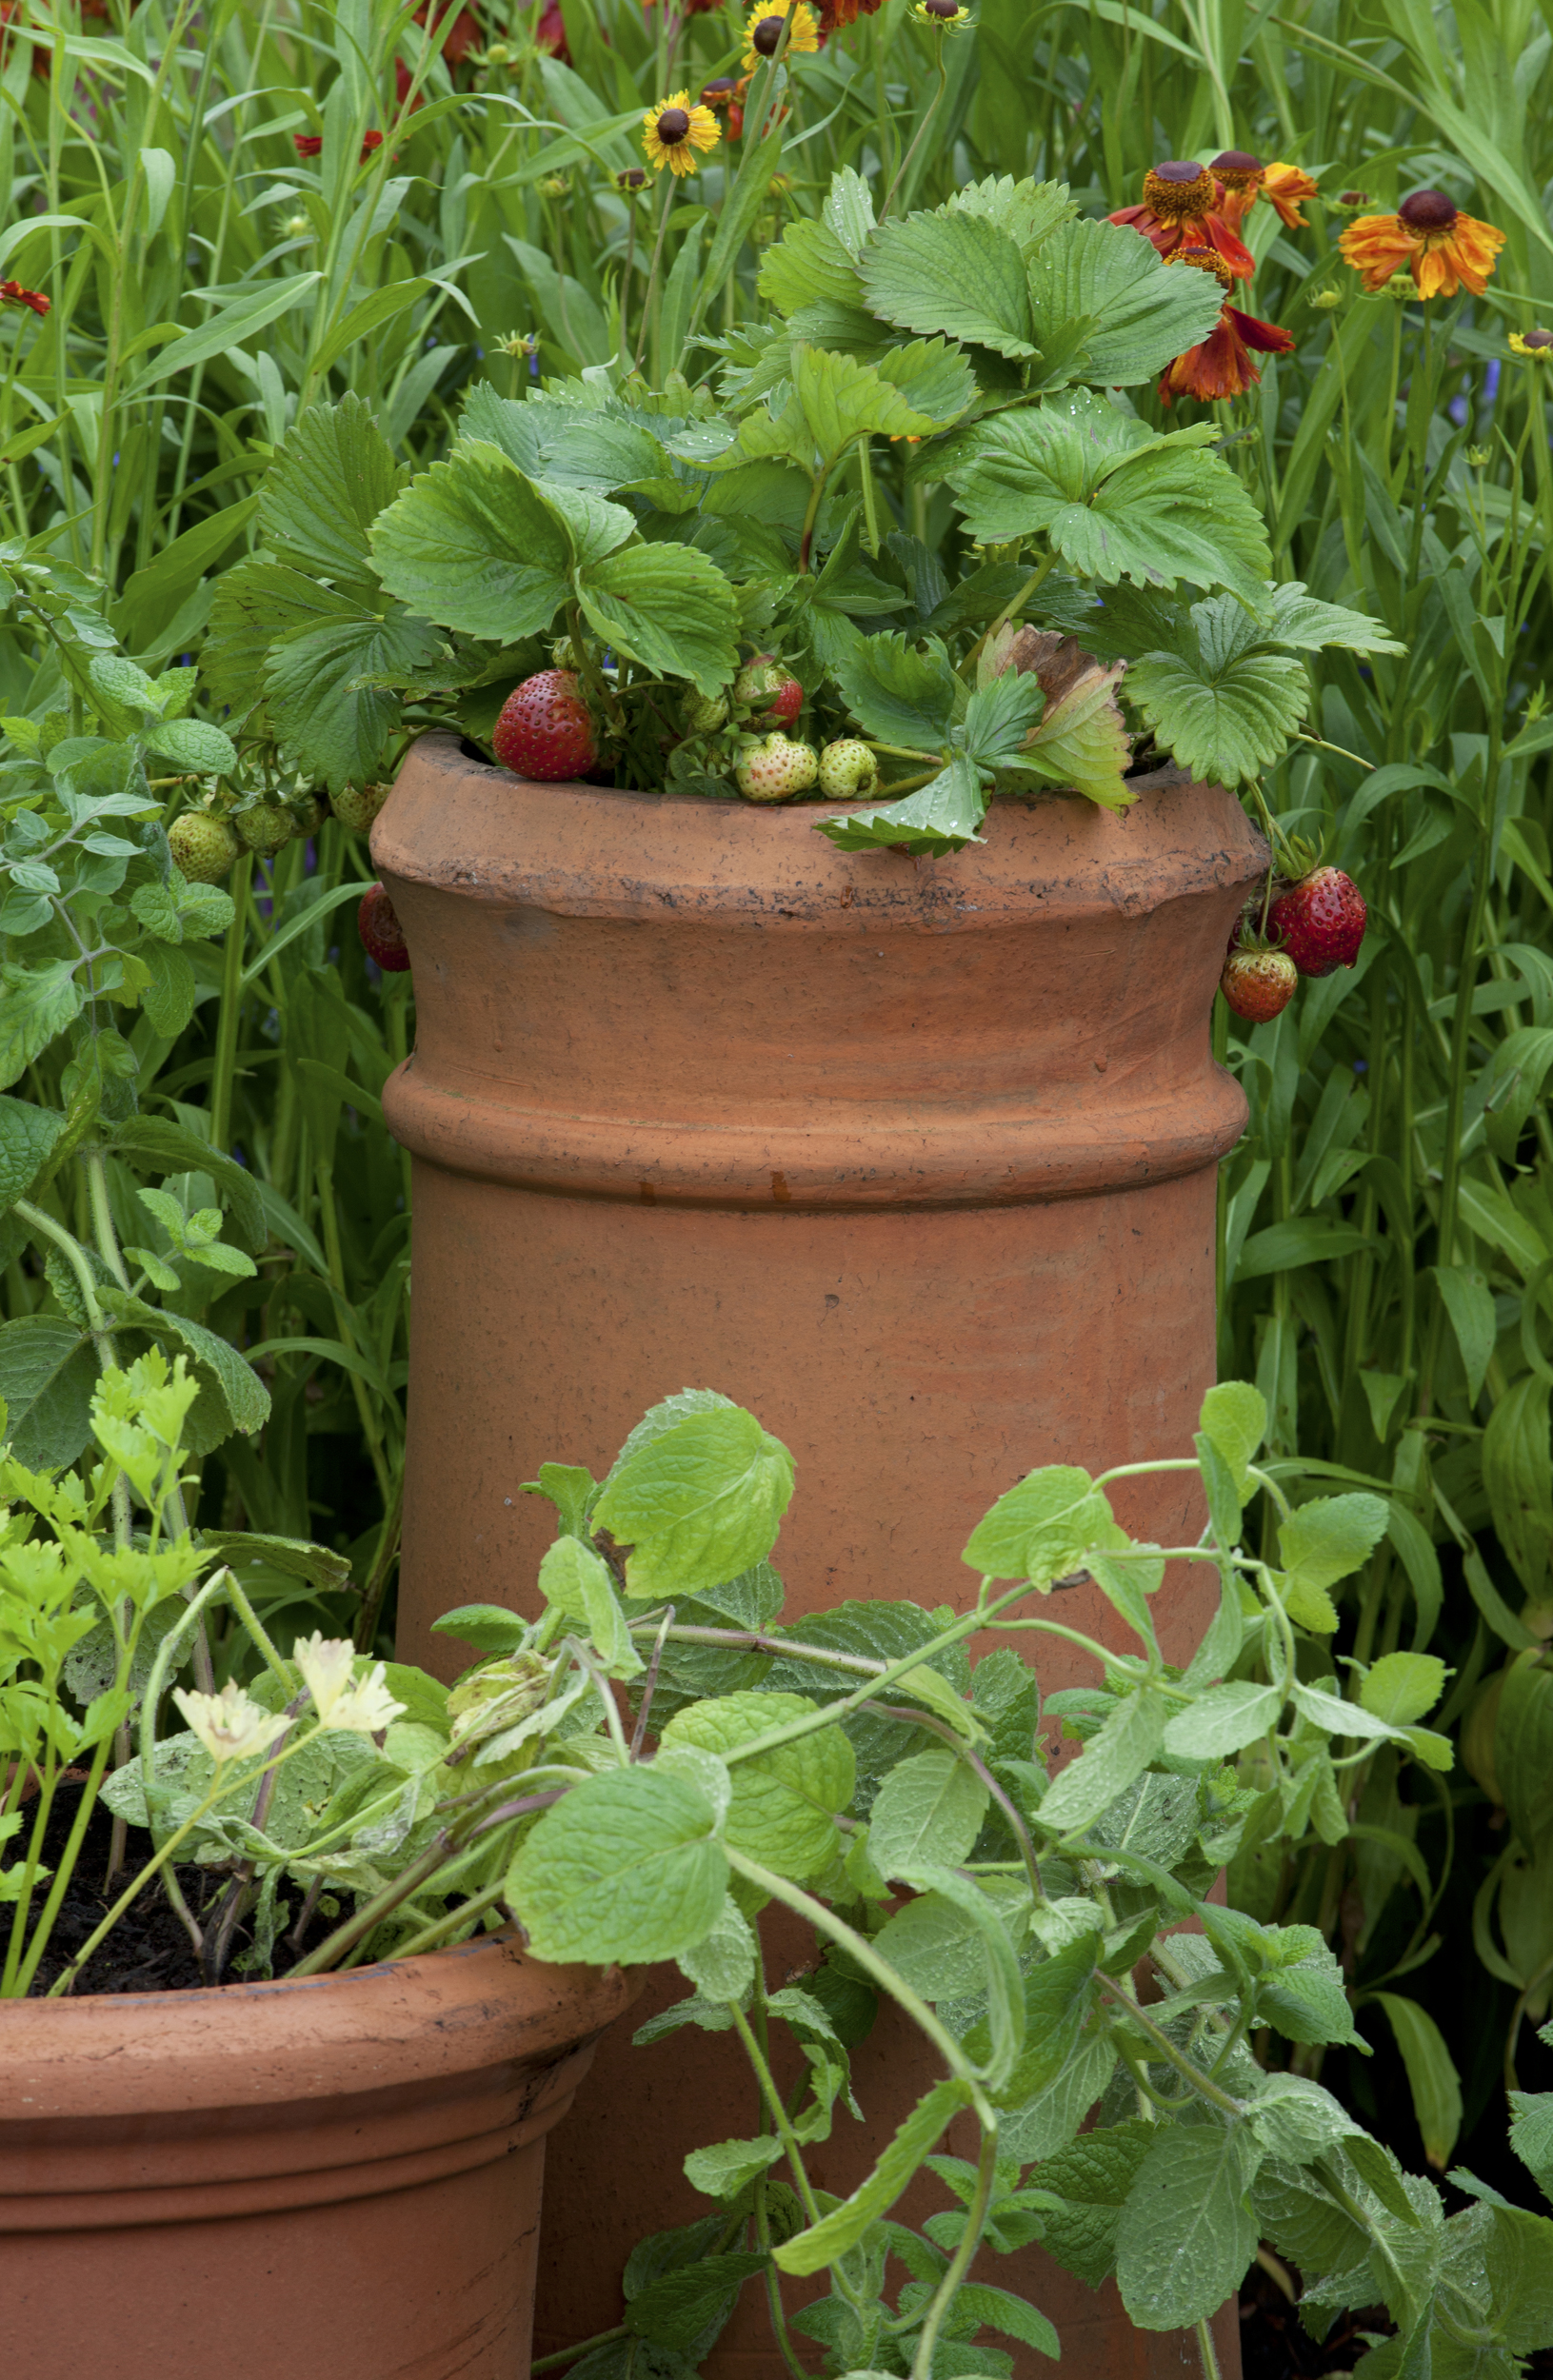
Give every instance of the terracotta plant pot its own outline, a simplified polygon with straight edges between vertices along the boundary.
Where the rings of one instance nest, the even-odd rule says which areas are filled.
[[[1244,1125],[1243,1094],[1210,1054],[1209,1014],[1232,919],[1266,863],[1265,847],[1231,796],[1163,770],[1121,817],[1067,796],[994,804],[981,843],[940,862],[840,853],[813,829],[816,813],[524,783],[433,736],[415,746],[372,833],[373,856],[405,926],[415,972],[417,1048],[386,1088],[385,1116],[414,1157],[413,1327],[399,1656],[453,1673],[467,1656],[428,1631],[439,1613],[474,1598],[530,1609],[551,1512],[521,1490],[546,1458],[603,1468],[648,1404],[687,1385],[713,1386],[751,1408],[797,1457],[797,1490],[775,1555],[793,1616],[854,1597],[964,1602],[976,1588],[959,1555],[976,1519],[1029,1467],[1056,1459],[1115,1464],[1181,1451],[1214,1372],[1216,1161]],[[684,2149],[750,2129],[750,2086],[735,2049],[694,2033],[637,2054],[619,2035],[551,2172],[552,2225],[538,2318],[547,2348],[617,2321],[616,2275],[637,2236],[705,2210],[680,2173]],[[1159,1608],[1166,1654],[1184,1652],[1212,1609],[1218,1586],[1197,1575],[1167,1582]],[[866,2137],[844,2123],[825,2185],[849,2189],[897,2114],[878,2108]],[[775,2373],[759,2318],[732,2326],[707,2370]],[[1198,1529],[1184,1495],[1116,1500],[1141,1536]],[[1103,1636],[1117,1625],[1093,1589],[1065,1595],[1062,1617]],[[1088,1665],[1041,1656],[1044,1683],[1077,1683]],[[633,2107],[631,2159],[606,2117]],[[1136,2357],[1114,2337],[1090,2366]]]
[[[342,2380],[524,2380],[528,2372],[546,2134],[567,2112],[599,2032],[630,2003],[635,1979],[613,1970],[547,1967],[525,1957],[509,1934],[346,1973],[208,1991],[0,2003],[0,2282],[7,2370],[25,2380],[271,2380],[278,2370]]]

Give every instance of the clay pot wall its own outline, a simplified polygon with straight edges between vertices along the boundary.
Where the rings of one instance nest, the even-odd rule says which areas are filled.
[[[526,1957],[509,1934],[347,1973],[209,1991],[0,2002],[0,2275],[5,2370],[19,2380],[527,2380],[546,2135],[567,2112],[600,2031],[628,2005],[640,1980],[612,1970],[547,1967]]]
[[[530,1611],[551,1511],[521,1491],[546,1458],[604,1467],[647,1405],[685,1386],[712,1386],[749,1407],[796,1455],[797,1489],[775,1555],[792,1617],[854,1597],[964,1605],[977,1585],[959,1554],[981,1513],[1032,1466],[1060,1458],[1099,1468],[1185,1448],[1214,1366],[1216,1162],[1244,1128],[1243,1094],[1210,1055],[1209,1010],[1233,918],[1265,864],[1265,847],[1228,794],[1161,771],[1120,817],[1066,796],[994,804],[981,843],[942,861],[837,853],[805,808],[774,810],[517,781],[435,736],[415,746],[373,831],[372,853],[405,926],[415,973],[417,1049],[387,1086],[385,1116],[414,1157],[411,1369],[399,1655],[452,1675],[468,1656],[428,1628],[439,1613],[476,1599]],[[617,2321],[616,2275],[635,2237],[706,2210],[681,2175],[684,2149],[756,2128],[749,2085],[735,2049],[696,2033],[639,2054],[611,2039],[551,2169],[540,2329],[547,2349]],[[1162,2371],[1180,2346],[1137,2341],[1116,2311],[1035,2259],[994,2275],[1070,2316],[1099,2306],[1077,2367],[1085,2378]],[[1166,1655],[1184,1654],[1212,1609],[1217,1584],[1191,1574],[1167,1580],[1158,1606]],[[1157,1486],[1115,1498],[1129,1526],[1165,1543],[1201,1525],[1185,1490]],[[738,2317],[707,2368],[720,2380],[773,2380],[776,2364],[756,2308]],[[819,2178],[845,2192],[905,2108],[877,2102],[865,2136],[844,2117]],[[1096,1590],[1064,1596],[1063,1619],[1121,1641]],[[1045,1687],[1086,1681],[1083,1656],[1041,1654]],[[875,2078],[886,2100],[913,2079],[893,2051]],[[673,1973],[650,1986],[643,2013],[685,1989]]]

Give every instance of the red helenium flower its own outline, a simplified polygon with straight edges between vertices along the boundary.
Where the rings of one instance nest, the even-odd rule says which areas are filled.
[[[50,310],[50,301],[44,293],[27,288],[15,280],[0,281],[0,303],[15,304],[28,307],[41,318],[47,316]]]
[[[1279,354],[1292,353],[1296,343],[1289,333],[1226,304],[1222,308],[1219,323],[1206,340],[1175,360],[1162,376],[1158,391],[1161,402],[1167,407],[1179,396],[1193,396],[1205,402],[1237,396],[1260,382],[1260,371],[1249,350]]]
[[[1210,170],[1188,161],[1166,161],[1145,175],[1143,203],[1112,212],[1109,221],[1135,228],[1165,258],[1183,247],[1210,248],[1222,258],[1235,279],[1250,279],[1255,261],[1234,228],[1219,209],[1220,188]]]

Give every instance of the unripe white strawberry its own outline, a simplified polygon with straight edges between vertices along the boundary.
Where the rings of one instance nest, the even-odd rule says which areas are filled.
[[[271,855],[283,847],[296,832],[296,823],[290,812],[283,803],[260,801],[236,813],[233,822],[239,839],[247,848],[262,855]]]
[[[215,885],[224,882],[242,848],[237,837],[226,820],[201,811],[188,811],[176,818],[168,830],[169,846],[174,861],[188,882]]]
[[[818,758],[810,744],[792,742],[779,730],[746,747],[735,768],[736,781],[745,798],[760,802],[784,801],[814,784],[818,772]]]
[[[368,832],[386,801],[390,788],[387,783],[372,783],[361,787],[348,786],[331,796],[331,804],[334,814],[347,826],[356,831]]]
[[[687,702],[685,715],[688,731],[693,734],[704,734],[712,732],[723,726],[727,720],[728,707],[726,697],[720,694],[708,697],[697,696]]]
[[[821,790],[829,799],[869,798],[879,789],[879,772],[876,757],[866,744],[858,739],[846,738],[828,744],[819,759],[818,779]]]

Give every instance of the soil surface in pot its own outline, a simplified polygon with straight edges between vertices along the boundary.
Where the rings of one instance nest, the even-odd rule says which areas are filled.
[[[76,1996],[207,1989],[207,1980],[181,1921],[157,1880],[153,1879],[124,1915],[75,1981]],[[90,1818],[69,1888],[29,1996],[44,1996],[151,1854],[150,1837],[141,1829],[129,1830],[126,1864],[110,1890],[105,1888],[112,1824],[110,1813],[99,1802]],[[174,1870],[184,1899],[199,1923],[213,1914],[231,1879],[224,1871],[180,1863]],[[45,1835],[42,1863],[54,1870],[65,1850],[78,1809],[80,1787],[68,1779],[59,1786]],[[248,1981],[238,1964],[251,1945],[251,1927],[241,1922],[235,1930],[223,1983]],[[316,1919],[310,1940],[298,1949],[288,1945],[284,1933],[274,1945],[271,1972],[282,1976],[321,1936]],[[8,1950],[14,1912],[0,1906],[0,1963]],[[47,1879],[34,1890],[30,1914],[34,1922],[50,1889]]]

